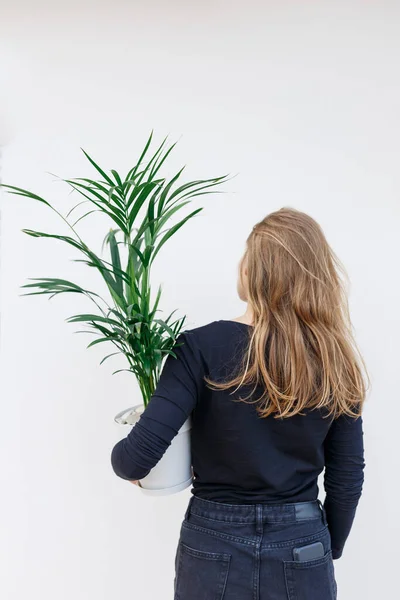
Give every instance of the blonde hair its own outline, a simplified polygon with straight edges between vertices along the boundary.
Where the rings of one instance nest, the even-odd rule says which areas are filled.
[[[244,385],[253,385],[249,395],[236,400],[257,404],[257,412],[263,418],[272,415],[283,418],[303,413],[304,409],[327,409],[327,415],[336,418],[343,413],[357,418],[361,413],[367,387],[363,377],[363,370],[369,383],[367,370],[353,337],[346,291],[340,274],[348,281],[345,269],[329,245],[320,226],[309,215],[294,209],[285,207],[268,215],[254,226],[246,242],[246,250],[240,264],[240,281],[252,309],[254,318],[253,327],[249,327],[249,339],[239,371],[227,381],[214,381],[206,377],[209,387],[222,390],[234,387],[233,394]],[[263,392],[254,400],[253,395],[258,386]],[[243,282],[244,262],[247,267],[247,282]]]

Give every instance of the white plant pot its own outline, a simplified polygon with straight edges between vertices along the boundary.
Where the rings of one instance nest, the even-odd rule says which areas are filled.
[[[190,486],[192,481],[191,452],[190,438],[191,426],[191,417],[189,417],[182,426],[177,434],[156,466],[152,469],[148,475],[139,481],[139,487],[145,494],[155,496],[163,496],[176,493]],[[136,424],[144,410],[144,405],[140,404],[125,410],[116,415],[114,419],[122,433],[121,439],[127,436],[132,426]]]

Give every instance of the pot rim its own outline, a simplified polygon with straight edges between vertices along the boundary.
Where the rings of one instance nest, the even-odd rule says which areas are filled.
[[[117,425],[124,426],[131,426],[135,423],[130,423],[126,421],[125,422],[123,418],[133,414],[137,415],[138,419],[143,412],[145,408],[143,403],[125,409],[120,412],[114,417],[114,421]],[[179,431],[177,435],[179,435],[191,429],[191,416],[189,416],[184,423]]]
[[[143,413],[144,409],[145,408],[143,403],[125,409],[121,411],[114,417],[114,421],[119,425],[126,425],[131,424],[126,421],[126,419],[124,422],[124,417],[126,417],[133,414],[139,415]]]

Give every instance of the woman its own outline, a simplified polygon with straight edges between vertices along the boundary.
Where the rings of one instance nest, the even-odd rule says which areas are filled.
[[[364,362],[353,339],[346,295],[339,274],[344,272],[318,224],[309,215],[285,207],[261,220],[251,231],[239,269],[238,294],[248,307],[242,316],[232,320],[219,320],[180,334],[175,357],[168,357],[154,395],[132,432],[113,448],[112,463],[117,476],[137,482],[155,466],[188,416],[192,414],[192,461],[194,477],[192,492],[181,529],[175,562],[175,600],[331,600],[337,597],[333,560],[340,558],[354,518],[363,483],[364,456],[361,412],[366,391]],[[317,477],[324,470],[325,503],[318,501]]]

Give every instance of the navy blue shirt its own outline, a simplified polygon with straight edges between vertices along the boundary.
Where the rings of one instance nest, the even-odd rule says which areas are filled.
[[[156,465],[187,418],[192,415],[191,448],[194,477],[192,493],[205,499],[230,503],[283,503],[315,500],[318,496],[317,478],[324,468],[325,505],[332,542],[333,558],[339,557],[351,528],[359,498],[362,492],[364,460],[362,417],[356,419],[343,415],[334,420],[321,410],[306,410],[305,414],[283,419],[274,417],[260,418],[256,411],[256,404],[237,401],[238,397],[247,395],[250,389],[244,386],[232,395],[232,389],[225,391],[210,389],[204,380],[204,375],[220,381],[229,377],[240,364],[252,326],[234,321],[221,320],[180,333],[175,350],[177,357],[168,356],[155,391],[148,405],[127,437],[116,444],[111,457],[113,469],[119,477],[129,480],[142,479]]]

